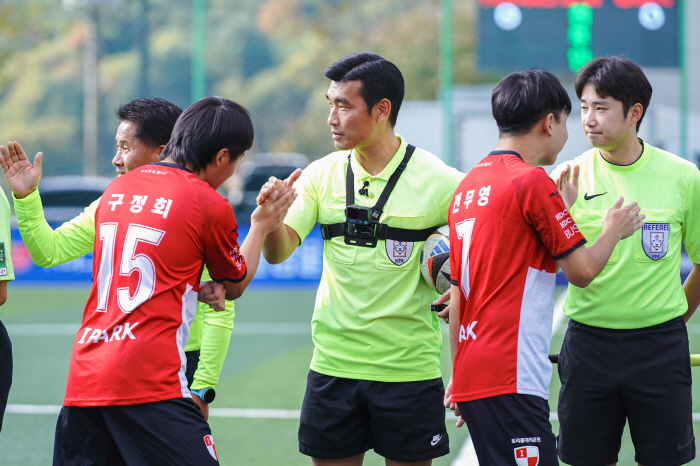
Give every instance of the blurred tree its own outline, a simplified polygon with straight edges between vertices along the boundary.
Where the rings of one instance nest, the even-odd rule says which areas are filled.
[[[351,2],[334,0],[207,0],[207,37],[206,60],[208,93],[234,99],[249,108],[257,132],[253,151],[296,151],[317,158],[334,149],[326,123],[327,105],[324,96],[329,83],[322,73],[331,63],[344,55],[362,50],[375,51],[398,65],[406,81],[406,99],[436,99],[438,82],[439,0],[385,0],[381,2]],[[80,173],[82,113],[82,14],[80,9],[63,10],[57,0],[0,0],[0,121],[0,138],[13,138],[25,143],[30,151],[45,150],[47,174]],[[184,107],[190,103],[191,21],[191,0],[91,0],[97,24],[100,106],[98,172],[112,175],[109,163],[113,156],[116,107],[135,98],[150,95],[162,97]],[[455,2],[454,21],[455,81],[463,83],[485,79],[475,69],[474,27],[476,19],[476,0]]]
[[[11,45],[4,48],[5,54],[0,71],[0,122],[0,141],[17,140],[23,143],[27,151],[31,153],[42,150],[52,159],[49,165],[56,168],[57,173],[78,173],[82,164],[81,137],[82,94],[81,89],[82,72],[80,48],[84,39],[84,28],[76,26],[63,32],[62,11],[45,6],[47,2],[35,2],[37,17],[13,10],[14,4],[3,3],[1,15],[7,13],[13,16],[14,20],[0,23],[5,26],[12,22],[13,29],[2,28],[3,37],[13,37]],[[48,18],[54,16],[56,31],[50,33]],[[31,26],[22,22],[36,20],[44,26]],[[32,37],[33,31],[42,31],[39,35]]]

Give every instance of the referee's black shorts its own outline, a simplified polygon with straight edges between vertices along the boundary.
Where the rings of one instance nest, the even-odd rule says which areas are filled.
[[[190,398],[178,398],[151,403],[119,406],[84,407],[63,407],[58,418],[54,446],[53,466],[121,466],[130,465],[169,466],[214,466],[219,464],[212,435],[208,425],[196,404]]]
[[[401,462],[413,462],[429,460],[449,453],[449,441],[445,425],[444,390],[442,379],[408,382],[382,382],[334,377],[310,371],[308,376],[306,391],[302,407],[299,432],[299,452],[314,458],[327,459],[340,459],[355,456],[372,449],[379,455],[391,460]]]
[[[619,330],[598,328],[570,321],[559,358],[558,370],[561,382],[558,410],[560,429],[558,450],[560,459],[565,463],[580,466],[608,465],[617,462],[625,421],[629,421],[629,427],[636,454],[635,461],[645,466],[674,466],[690,462],[695,456],[692,413],[690,357],[686,327],[683,318],[679,317],[665,323],[641,329]]]

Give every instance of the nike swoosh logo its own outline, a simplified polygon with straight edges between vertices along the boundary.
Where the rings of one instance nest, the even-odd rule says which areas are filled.
[[[694,436],[691,440],[684,445],[682,447],[679,443],[677,446],[677,449],[680,450],[684,449],[690,445],[694,440]]]
[[[586,192],[584,195],[584,199],[586,200],[590,200],[596,197],[601,196],[607,194],[607,192],[604,193],[591,195],[589,196]]]
[[[441,439],[441,436],[439,436],[439,437],[435,439],[435,438],[431,440],[431,446],[435,446]]]
[[[554,191],[556,192],[551,193],[549,196],[549,197],[558,196],[558,192]]]

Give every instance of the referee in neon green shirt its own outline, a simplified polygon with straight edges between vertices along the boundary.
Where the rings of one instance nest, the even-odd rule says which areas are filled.
[[[438,317],[428,309],[436,294],[422,279],[419,266],[424,237],[420,240],[418,232],[446,224],[448,207],[463,174],[447,166],[431,153],[415,148],[393,132],[404,93],[403,77],[396,66],[375,53],[362,52],[339,59],[324,72],[331,82],[326,96],[330,107],[328,122],[337,151],[311,164],[303,171],[296,185],[299,195],[280,227],[268,236],[262,251],[270,264],[285,261],[319,222],[325,239],[323,269],[312,320],[312,335],[315,346],[302,409],[299,433],[299,451],[313,458],[314,465],[362,465],[365,452],[370,449],[385,457],[387,465],[413,464],[424,465],[449,452],[440,364],[441,335]],[[262,196],[280,182],[273,179],[260,191]],[[369,217],[377,229],[364,230],[363,221]],[[384,239],[378,235],[383,228],[388,232]],[[405,236],[392,233],[400,229]]]
[[[12,191],[18,227],[23,240],[35,264],[45,268],[65,263],[93,251],[95,237],[94,214],[100,199],[95,201],[78,216],[54,230],[46,222],[37,186],[41,175],[41,154],[35,160],[33,175],[23,172],[7,180]],[[185,348],[187,363],[186,373],[189,385],[194,394],[193,398],[207,419],[208,415],[208,404],[212,399],[228,349],[234,319],[234,301],[224,301],[223,285],[213,283],[200,287],[199,300],[197,313],[190,328],[190,338]],[[119,176],[129,171],[157,161],[160,153],[167,143],[176,121],[182,111],[178,106],[159,98],[141,98],[123,105],[116,112],[121,121],[116,134],[117,151],[113,161]],[[0,147],[2,154],[23,152],[21,146],[16,142]],[[202,280],[209,281],[208,270],[204,268]]]
[[[620,195],[637,202],[646,215],[645,226],[617,245],[602,273],[584,290],[570,284],[564,310],[571,319],[561,351],[558,367],[561,383],[558,412],[560,422],[559,457],[565,463],[575,465],[609,465],[617,462],[624,425],[628,421],[638,463],[645,466],[678,465],[690,462],[695,456],[692,416],[691,381],[688,339],[685,322],[692,316],[700,301],[700,173],[694,164],[648,144],[637,138],[637,131],[650,101],[652,88],[642,70],[630,60],[614,57],[595,59],[583,67],[574,84],[580,101],[583,130],[593,148],[570,163],[560,166],[553,175],[572,216],[587,239],[592,242],[601,234],[600,220],[604,211]],[[693,269],[683,285],[680,280],[681,242],[693,264]]]

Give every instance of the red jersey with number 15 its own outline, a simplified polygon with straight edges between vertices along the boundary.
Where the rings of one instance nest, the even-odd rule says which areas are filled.
[[[530,166],[515,152],[494,151],[470,171],[456,190],[448,216],[451,248],[451,277],[461,290],[459,339],[453,370],[453,401],[462,402],[514,393],[534,395],[547,399],[552,370],[548,356],[551,336],[556,262],[584,244],[585,240],[565,208],[553,182],[542,168]]]
[[[231,207],[223,197],[185,168],[175,164],[155,163],[132,171],[115,180],[103,194],[95,214],[95,241],[93,265],[93,284],[84,312],[82,326],[74,342],[64,406],[96,406],[137,404],[190,396],[185,375],[186,363],[184,349],[189,337],[189,328],[196,311],[197,292],[204,262],[214,280],[242,281],[246,274],[246,266],[237,242],[237,226]]]

